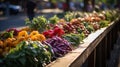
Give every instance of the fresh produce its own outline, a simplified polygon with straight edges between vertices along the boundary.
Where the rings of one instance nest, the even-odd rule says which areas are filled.
[[[70,23],[67,23],[63,25],[63,29],[65,32],[66,33],[75,33],[77,31],[73,28],[75,27]]]
[[[53,30],[44,31],[43,34],[45,37],[50,38],[54,36],[59,36],[60,37],[65,33],[64,30],[63,30],[60,28],[56,26],[56,28],[55,26]]]
[[[21,30],[17,30],[16,28],[11,28],[6,30],[8,31],[6,32],[10,32],[13,31],[13,35],[16,36],[17,36],[20,31]]]
[[[68,43],[69,41],[71,45],[76,46],[80,45],[81,42],[82,44],[84,37],[85,39],[85,35],[83,33],[79,34],[76,34],[72,33],[70,34],[66,34],[62,37],[65,38],[67,41],[68,39]]]
[[[32,36],[39,34],[39,32],[37,31],[32,31],[29,36],[31,37]]]
[[[42,32],[47,29],[48,29],[48,23],[47,19],[43,16],[38,16],[38,17],[33,19],[32,22],[27,19],[26,18],[26,23],[30,28],[34,30],[39,30],[37,31]]]
[[[13,38],[17,36],[20,31],[21,30],[18,30],[14,28],[9,28],[11,29],[8,29],[2,33],[0,33],[0,40],[4,41],[5,40],[9,38]]]
[[[49,22],[52,24],[56,24],[59,20],[59,19],[55,14],[53,17],[49,18]]]
[[[3,42],[4,41],[0,40],[0,47],[3,47]]]
[[[48,19],[43,16],[39,16],[30,21],[27,19],[26,18],[26,23],[28,26],[28,27],[18,30],[14,28],[9,29],[4,32],[0,33],[0,66],[3,67],[25,67],[29,65],[31,67],[43,67],[52,61],[53,61],[58,58],[63,56],[73,49],[78,47],[81,43],[84,43],[83,40],[86,37],[91,33],[99,29],[107,26],[120,15],[115,11],[113,10],[111,11],[106,11],[98,13],[94,12],[93,13],[75,12],[69,12],[61,19],[56,16],[56,15]]]
[[[57,26],[55,27],[54,28],[54,33],[52,34],[59,36],[60,37],[65,33],[64,30],[63,30]]]
[[[94,30],[96,30],[100,29],[100,25],[96,22],[97,23],[92,23]]]
[[[41,42],[46,40],[45,36],[43,34],[39,34],[39,32],[38,31],[34,31],[30,33],[29,38],[33,41],[41,41]]]
[[[23,40],[28,40],[28,39],[31,39],[32,41],[41,41],[41,42],[43,41],[46,40],[45,36],[43,34],[40,34],[38,31],[32,31],[30,34],[30,35],[27,33],[27,31],[21,31],[21,32],[20,31],[17,37],[17,39],[23,41]],[[22,40],[22,39],[24,39]]]
[[[41,42],[46,40],[45,36],[42,34],[41,34],[37,31],[32,31],[29,35],[27,31],[24,30],[17,33],[19,34],[15,36],[14,34],[14,37],[12,32],[12,36],[13,37],[6,37],[6,40],[4,37],[4,40],[2,36],[1,38],[0,43],[0,49],[3,51],[1,52],[0,53],[1,56],[5,56],[9,51],[11,49],[16,47],[17,45],[18,44],[23,41],[31,40],[34,41],[40,41]],[[3,36],[8,35],[6,36],[11,35],[7,33],[11,33],[11,31],[9,32],[1,34],[3,35],[1,36],[5,35]]]
[[[95,31],[93,26],[92,25],[92,24],[85,22],[83,23],[85,27],[89,32],[90,33],[94,32]]]
[[[64,17],[67,22],[70,22],[73,18],[74,20],[75,16],[74,13],[70,12],[67,12],[65,16]]]
[[[63,56],[68,53],[68,52],[72,50],[70,46],[70,43],[66,40],[62,38],[55,36],[54,37],[47,39],[45,42],[51,45],[54,53],[55,55],[55,57],[59,57]]]
[[[27,31],[22,31],[18,33],[17,39],[23,38],[26,39],[28,38],[28,34]]]
[[[4,31],[6,32],[0,34],[0,39],[3,40],[7,39],[8,38],[13,38],[13,36],[14,32],[12,31],[8,32]]]
[[[6,55],[4,61],[3,62],[5,67],[17,67],[15,66],[20,67],[28,67],[26,66],[33,67],[42,67],[46,65],[47,63],[51,62],[51,56],[52,58],[50,51],[47,51],[48,48],[47,45],[43,45],[43,44],[37,41],[24,41],[22,42],[16,46],[16,48],[9,50],[11,51],[7,54],[9,55]]]
[[[106,20],[111,21],[113,21],[114,17],[112,16],[112,12],[110,11],[105,11]]]
[[[104,21],[100,21],[100,23],[99,23],[101,28],[108,26],[109,22],[110,21],[102,20]]]

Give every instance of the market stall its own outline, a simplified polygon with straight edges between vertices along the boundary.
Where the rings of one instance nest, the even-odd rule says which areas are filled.
[[[0,62],[1,66],[14,67],[18,67],[20,66],[25,67],[29,65],[31,67],[46,67],[44,66],[51,67],[62,67],[69,67],[69,66],[73,67],[82,66],[86,65],[94,67],[102,65],[102,66],[106,65],[106,59],[109,58],[110,51],[113,46],[112,44],[114,44],[116,40],[119,27],[119,13],[118,15],[117,11],[111,10],[113,11],[110,10],[106,11],[105,11],[98,13],[95,12],[93,13],[71,12],[66,14],[62,19],[56,16],[50,17],[52,18],[47,19],[43,16],[39,16],[35,18],[31,21],[30,22],[28,18],[26,21],[26,25],[27,23],[28,27],[17,29],[19,28],[12,28],[5,31],[0,34],[0,55],[1,57]]]

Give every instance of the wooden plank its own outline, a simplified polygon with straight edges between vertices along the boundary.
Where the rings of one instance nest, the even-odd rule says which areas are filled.
[[[106,36],[102,41],[101,46],[102,51],[101,49],[102,52],[102,67],[106,67]]]
[[[112,41],[111,43],[112,39],[111,41],[111,32],[109,32],[107,36],[107,59],[110,59],[110,55],[111,45]]]
[[[96,67],[96,48],[90,55],[88,59],[88,66],[86,67]]]
[[[96,67],[102,67],[102,47],[100,43],[96,48]]]

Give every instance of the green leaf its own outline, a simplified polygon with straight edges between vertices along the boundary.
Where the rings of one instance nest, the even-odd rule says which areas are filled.
[[[44,65],[44,64],[49,63],[51,60],[51,53],[45,48],[48,48],[46,44],[46,47],[41,43],[42,42],[34,41],[24,41],[22,42],[18,45],[17,44],[16,48],[11,50],[11,52],[9,52],[9,53],[5,58],[6,64],[7,62],[6,66],[17,67],[15,66],[19,67],[20,66],[25,67],[29,65],[31,67],[45,66]],[[12,64],[15,63],[17,64]]]
[[[64,38],[70,42],[73,46],[78,46],[80,43],[80,41],[81,43],[84,38],[84,35],[82,34],[76,34],[70,33],[72,34],[66,34],[62,37]]]

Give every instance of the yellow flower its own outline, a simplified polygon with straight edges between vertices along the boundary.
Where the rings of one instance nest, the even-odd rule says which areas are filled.
[[[43,34],[39,34],[35,36],[37,37],[39,41],[45,41],[46,39],[44,35]]]
[[[5,41],[5,43],[9,44],[8,45],[12,44],[12,38],[7,38]]]
[[[13,46],[13,42],[17,39],[13,38],[9,38],[7,39],[6,39],[4,43],[5,43],[5,47],[6,45],[9,46]]]
[[[27,38],[28,36],[28,35],[27,31],[22,31],[18,33],[18,39],[23,37]]]
[[[36,41],[42,41],[46,40],[45,36],[42,34],[37,34],[35,35],[30,37],[31,40]]]
[[[14,42],[13,40],[13,46],[15,46],[21,42],[19,40],[15,40]]]
[[[30,37],[36,35],[40,33],[37,31],[33,31],[30,33]]]
[[[36,35],[32,36],[29,38],[33,41],[39,40],[38,39]]]
[[[0,47],[3,47],[3,43],[4,44],[2,40],[0,40]]]

